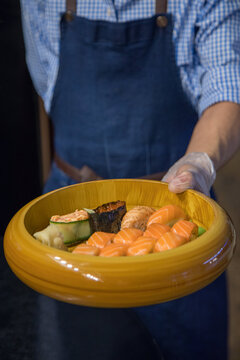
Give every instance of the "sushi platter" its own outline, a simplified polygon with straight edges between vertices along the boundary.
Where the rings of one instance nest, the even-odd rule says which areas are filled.
[[[215,201],[196,191],[189,190],[181,194],[174,194],[168,191],[167,183],[150,180],[119,179],[96,181],[69,186],[41,196],[23,207],[13,218],[9,224],[4,237],[4,252],[9,265],[14,273],[26,284],[36,291],[56,299],[74,304],[98,307],[131,307],[149,305],[172,300],[193,293],[214,281],[227,267],[233,255],[236,241],[236,234],[231,221],[226,213]]]

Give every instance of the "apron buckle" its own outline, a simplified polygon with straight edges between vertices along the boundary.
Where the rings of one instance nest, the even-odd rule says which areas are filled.
[[[157,15],[156,22],[157,26],[163,28],[167,26],[168,24],[168,20],[166,16],[160,15],[158,17]]]
[[[71,10],[67,10],[65,13],[65,18],[67,22],[71,22],[73,19],[74,15],[72,11]]]

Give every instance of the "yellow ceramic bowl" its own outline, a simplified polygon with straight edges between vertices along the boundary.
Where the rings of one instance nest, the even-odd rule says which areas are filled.
[[[107,180],[84,183],[60,189],[39,197],[22,208],[13,218],[8,226],[4,238],[4,247],[5,255],[9,265],[15,274],[26,284],[38,292],[59,300],[76,304],[99,307],[132,307],[159,303],[178,298],[199,290],[213,281],[225,270],[232,257],[236,239],[235,231],[229,218],[223,209],[215,202],[209,198],[195,191],[189,190],[182,194],[178,195],[169,192],[166,184],[156,181],[126,179],[128,180]],[[181,206],[193,220],[207,228],[207,232],[195,240],[172,250],[141,256],[129,257],[105,258],[74,254],[52,248],[42,244],[33,238],[32,234],[42,229],[48,225],[49,218],[54,214],[66,214],[82,207],[94,208],[104,203],[118,200],[126,200],[128,210],[137,205],[147,205],[157,208],[170,203]]]

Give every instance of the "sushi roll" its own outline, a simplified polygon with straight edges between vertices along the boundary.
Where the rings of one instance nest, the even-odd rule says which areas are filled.
[[[89,238],[92,233],[89,221],[89,216],[87,212],[83,210],[76,210],[72,213],[61,215],[55,215],[51,217],[49,225],[41,231],[34,233],[33,236],[42,243],[46,245],[61,249],[66,249],[67,246],[72,246],[81,242]]]
[[[143,233],[141,230],[133,228],[127,228],[119,231],[115,236],[113,240],[113,243],[118,244],[122,244],[129,245],[133,242],[139,237],[143,235]]]
[[[181,220],[177,222],[176,222],[171,229],[171,231],[181,236],[185,237],[188,241],[197,238],[198,234],[198,227],[195,223],[185,220]]]
[[[172,249],[184,244],[185,243],[188,241],[187,239],[171,231],[169,232],[167,232],[160,237],[156,242],[154,248],[154,252],[161,252],[163,251]]]
[[[148,254],[152,252],[155,244],[156,239],[149,237],[141,236],[129,246],[127,250],[127,255],[130,256],[135,256],[144,255]]]
[[[147,227],[154,223],[164,224],[169,226],[171,227],[175,223],[180,220],[183,219],[187,219],[187,216],[183,210],[183,209],[178,206],[174,205],[169,205],[162,207],[153,213],[149,218],[148,222],[147,223]]]
[[[121,223],[121,230],[127,228],[136,228],[145,231],[146,229],[147,222],[151,214],[152,215],[155,211],[156,210],[152,208],[147,206],[137,206],[127,212],[124,216]]]

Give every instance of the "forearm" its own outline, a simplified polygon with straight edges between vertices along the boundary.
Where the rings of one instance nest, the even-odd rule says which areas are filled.
[[[240,105],[229,102],[220,102],[206,109],[196,125],[186,152],[187,154],[193,152],[206,152],[213,162],[216,169],[217,170],[229,160],[240,146]]]

